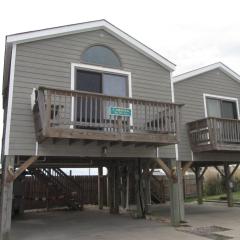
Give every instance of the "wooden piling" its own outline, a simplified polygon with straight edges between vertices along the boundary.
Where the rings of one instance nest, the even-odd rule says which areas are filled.
[[[113,192],[114,188],[114,174],[113,176],[114,172],[113,165],[112,162],[108,168],[108,201],[109,211],[110,213],[114,213],[114,196]]]
[[[15,157],[13,156],[5,156],[3,160],[2,161],[2,188],[1,195],[0,216],[0,239],[3,240],[9,240],[10,238],[11,223],[12,207],[13,186],[12,176],[10,176],[10,172],[13,172],[14,165],[14,161]]]
[[[143,184],[144,200],[144,210],[145,214],[151,214],[151,194],[150,181],[151,175],[149,171],[149,164],[146,162],[144,166],[144,172],[142,180],[143,180]]]
[[[224,164],[225,181],[225,182],[227,197],[228,208],[229,207],[233,207],[234,203],[233,202],[233,196],[232,187],[231,176],[229,166],[229,164],[227,163]]]
[[[195,169],[196,185],[197,196],[197,200],[199,205],[203,204],[203,178],[201,175],[201,168],[197,166]]]
[[[172,175],[172,176],[169,180],[170,199],[171,215],[171,222],[173,226],[179,226],[179,224],[180,224],[182,220],[183,222],[185,217],[184,214],[184,205],[183,192],[182,179],[181,162],[175,160],[171,160],[170,164]]]
[[[116,165],[115,163],[114,170],[114,212],[115,214],[119,214],[120,197],[120,172],[119,163],[117,163]]]
[[[142,181],[141,177],[142,165],[141,159],[137,159],[139,160],[136,160],[134,168],[135,182],[135,186],[136,204],[136,217],[139,218],[143,218],[144,216],[144,198],[142,186]]]
[[[99,167],[98,170],[98,203],[99,209],[103,209],[103,193],[104,189],[103,182],[103,167]]]

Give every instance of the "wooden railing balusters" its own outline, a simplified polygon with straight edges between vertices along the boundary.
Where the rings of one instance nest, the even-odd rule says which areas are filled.
[[[152,125],[151,118],[151,114],[150,103],[148,103],[148,117],[149,125],[149,129],[147,130],[151,131]]]
[[[78,115],[79,119],[79,123],[81,123],[79,125],[83,124],[82,123],[82,110],[83,98],[81,95],[79,98],[78,96],[79,102],[78,101],[79,109],[79,115],[78,113],[79,117]]]
[[[101,98],[97,99],[99,100],[99,127],[102,127],[102,120],[103,116],[102,115],[103,111],[102,108],[103,102]]]
[[[45,124],[41,129],[56,128],[73,128],[98,131],[115,132],[131,132],[139,133],[143,132],[151,134],[163,134],[169,133],[176,135],[179,118],[179,105],[171,103],[164,103],[153,101],[132,98],[108,96],[101,94],[77,91],[56,89],[40,87],[38,91],[38,103],[41,123]],[[114,115],[110,113],[110,107],[119,108],[123,108],[127,110],[131,110],[131,114],[128,116],[122,115]],[[233,137],[234,140],[237,137]]]
[[[74,124],[73,122],[75,128],[77,125],[77,96],[75,94],[71,97],[73,97],[73,102],[75,103],[74,110],[74,119],[73,117],[74,120]]]
[[[95,114],[94,119],[95,117],[94,121],[95,119],[95,125],[99,125],[97,124],[98,122],[98,115],[97,117],[99,109],[98,108],[98,103],[97,105],[98,101],[98,98],[96,97],[94,97],[95,104],[95,108],[94,111],[95,109]]]
[[[139,129],[140,123],[140,118],[139,105],[139,101],[136,101],[134,104],[136,105],[135,110],[135,115],[134,113],[135,117],[136,129],[135,127],[136,131],[140,131],[140,127]]]
[[[93,104],[92,100],[92,96],[90,96],[90,103],[89,101],[90,107],[90,114],[89,121],[89,125],[92,126],[92,121],[93,109],[92,104]]]
[[[66,125],[67,124],[66,120],[67,116],[67,99],[66,95],[63,95],[64,99],[64,114],[63,118],[64,118],[63,124]]]
[[[144,118],[145,122],[145,125],[144,123],[145,129],[146,132],[148,127],[147,124],[148,124],[147,121],[147,104],[145,104],[144,110],[145,120]]]
[[[56,93],[54,90],[53,99],[53,108],[51,104],[52,119],[53,117],[52,124],[55,125],[56,123],[55,119],[56,115]]]
[[[209,117],[207,118],[188,123],[188,129],[190,142],[193,150],[199,151],[214,150],[225,150],[223,149],[232,150],[240,150],[240,120]]]
[[[51,127],[51,90],[49,90],[47,91],[47,95],[46,110],[47,114],[45,115],[47,116],[46,125],[45,127],[47,128]]]
[[[84,121],[84,125],[87,125],[85,124],[88,120],[88,111],[87,113],[88,105],[88,97],[86,94],[85,99],[85,114]]]

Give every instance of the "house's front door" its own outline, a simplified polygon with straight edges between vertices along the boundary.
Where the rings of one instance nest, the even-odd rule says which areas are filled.
[[[127,78],[126,76],[99,72],[87,71],[76,69],[76,78],[75,89],[80,91],[84,91],[98,93],[102,93],[106,95],[121,97],[124,97],[128,95]],[[107,118],[105,113],[104,117],[100,110],[104,106],[100,106],[100,100],[95,98],[84,97],[77,99],[76,110],[75,109],[76,114],[75,118],[77,122],[94,123],[100,123],[100,117]],[[104,105],[106,108],[108,105],[106,102]],[[106,113],[107,111],[105,108],[104,112]]]
[[[84,122],[99,122],[100,112],[100,106],[99,108],[100,103],[98,99],[86,96],[81,98],[77,99],[76,114],[76,121],[79,122],[79,121]],[[76,82],[75,89],[81,91],[91,92],[96,93],[101,93],[102,91],[102,77],[100,73],[88,71],[77,70]]]

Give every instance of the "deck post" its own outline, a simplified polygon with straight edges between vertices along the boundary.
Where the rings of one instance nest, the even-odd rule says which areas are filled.
[[[9,175],[10,170],[13,174],[14,162],[15,157],[13,156],[5,156],[2,160],[2,181],[1,185],[2,189],[1,194],[0,217],[0,239],[2,240],[6,240],[10,239],[11,222],[12,208],[13,187],[13,181],[11,181],[10,174]]]
[[[145,207],[144,210],[145,214],[151,214],[151,195],[150,180],[151,176],[149,170],[149,164],[146,163],[144,167],[144,175],[143,182],[144,198]]]
[[[203,190],[202,192],[203,188],[203,176],[201,176],[201,168],[197,166],[195,169],[196,183],[197,196],[197,200],[199,205],[203,204]]]
[[[106,193],[107,203],[107,207],[111,206],[110,205],[109,200],[109,167],[107,167],[107,171],[106,182],[106,186],[107,184],[106,189]]]
[[[131,169],[129,165],[128,165],[127,169],[126,182],[126,210],[129,210],[129,187],[130,181],[129,183],[130,178],[129,180],[130,173],[130,169]]]
[[[123,166],[121,169],[121,204],[122,208],[126,209],[124,208],[126,208],[126,199],[127,191],[126,193],[127,189],[127,166]]]
[[[120,177],[119,164],[111,163],[111,165],[109,169],[108,187],[109,203],[109,207],[110,213],[114,214],[118,214],[119,213],[120,195],[120,186],[119,188],[120,182]]]
[[[98,167],[98,203],[99,209],[103,209],[103,167]]]
[[[233,198],[232,187],[231,176],[230,172],[229,165],[230,164],[226,163],[224,165],[225,180],[225,184],[226,188],[227,196],[228,207],[233,207],[234,203],[233,205]]]
[[[171,222],[173,226],[179,226],[182,220],[183,222],[184,220],[184,205],[183,192],[181,166],[181,162],[174,159],[170,161],[170,165],[174,176],[176,177],[169,178],[170,199],[171,215]]]
[[[149,175],[146,177],[145,186],[146,202],[145,205],[145,213],[147,214],[151,214],[151,194],[150,181],[150,177]]]
[[[136,165],[134,166],[135,176],[135,187],[136,205],[136,217],[139,218],[143,218],[144,216],[144,212],[143,207],[144,209],[143,202],[142,186],[141,173],[141,167],[142,169],[141,159],[137,159],[139,160],[136,160]]]
[[[184,177],[182,172],[181,163],[180,161],[176,161],[177,177],[177,179],[179,187],[178,191],[180,203],[180,220],[181,222],[185,221],[185,210],[184,201],[183,184],[183,177]]]
[[[114,193],[113,195],[114,191],[114,179],[113,172],[114,174],[113,164],[111,163],[108,169],[108,201],[109,211],[110,213],[114,213]]]
[[[117,163],[114,167],[114,212],[115,214],[119,214],[120,197],[120,174],[119,163]]]

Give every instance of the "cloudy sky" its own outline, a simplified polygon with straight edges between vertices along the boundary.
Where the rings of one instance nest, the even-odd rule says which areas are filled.
[[[5,35],[16,33],[74,23],[82,22],[99,19],[106,19],[118,27],[153,49],[177,65],[176,74],[219,61],[221,61],[240,74],[240,0],[167,0],[163,1],[159,0],[150,0],[146,1],[138,0],[94,0],[77,1],[69,0],[42,0],[38,1],[28,0],[2,0],[0,4],[1,13],[0,16],[0,66],[1,76],[3,67]]]

